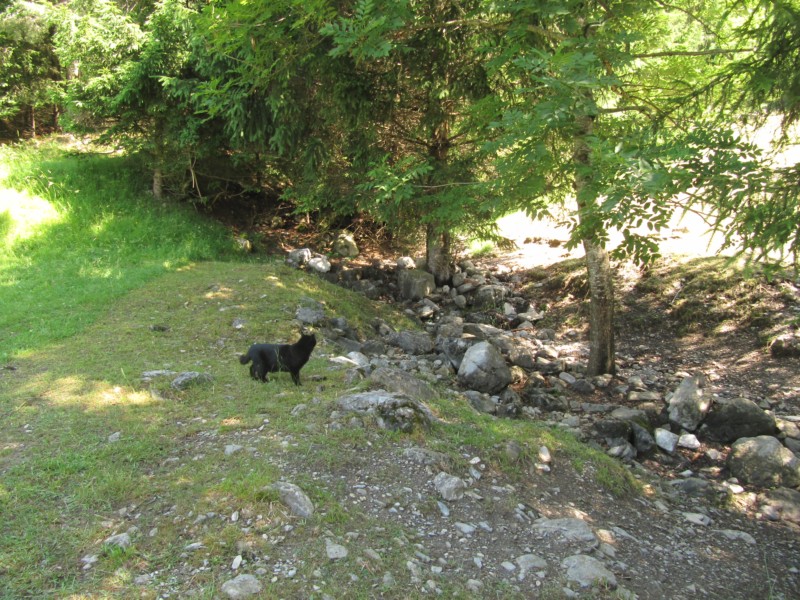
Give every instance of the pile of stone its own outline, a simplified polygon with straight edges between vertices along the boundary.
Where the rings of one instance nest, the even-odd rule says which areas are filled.
[[[654,461],[679,468],[689,466],[701,455],[711,464],[706,473],[693,474],[687,479],[702,479],[710,473],[726,473],[729,479],[714,489],[726,492],[744,486],[791,489],[800,487],[800,465],[795,453],[800,451],[800,417],[778,417],[751,400],[713,392],[702,374],[638,371],[636,362],[621,355],[618,376],[585,377],[587,346],[574,335],[557,340],[555,331],[535,326],[545,316],[514,290],[519,280],[508,269],[482,270],[467,260],[459,265],[450,285],[436,287],[432,274],[417,268],[414,260],[405,256],[392,265],[342,270],[325,276],[374,298],[387,297],[406,305],[406,312],[424,325],[427,332],[395,331],[384,322],[376,322],[370,340],[362,340],[340,320],[330,336],[350,352],[345,359],[351,362],[348,377],[353,381],[376,374],[380,394],[396,394],[406,399],[389,401],[414,415],[385,420],[391,428],[407,429],[429,422],[430,412],[416,404],[430,401],[406,390],[412,389],[408,377],[393,386],[382,383],[388,370],[409,375],[412,379],[457,386],[467,402],[478,411],[501,417],[538,419],[570,430],[582,439],[603,446],[609,454],[625,461]]]

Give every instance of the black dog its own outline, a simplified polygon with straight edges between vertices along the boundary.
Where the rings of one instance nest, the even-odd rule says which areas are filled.
[[[252,360],[250,368],[250,375],[254,378],[264,382],[269,381],[268,373],[283,371],[290,372],[294,385],[300,385],[299,373],[301,368],[307,363],[316,344],[316,338],[314,334],[301,333],[301,339],[293,344],[253,344],[246,354],[240,356],[240,364],[246,364]]]

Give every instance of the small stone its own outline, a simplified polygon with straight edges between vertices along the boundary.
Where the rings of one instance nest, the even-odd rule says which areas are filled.
[[[222,585],[221,590],[226,596],[232,600],[240,600],[260,593],[262,587],[259,581],[253,575],[245,574],[241,574],[231,580],[227,581]]]
[[[711,518],[704,514],[700,513],[687,512],[683,512],[683,515],[686,520],[694,524],[698,525],[707,526],[712,522]]]
[[[679,447],[696,450],[700,448],[701,444],[696,435],[687,433],[680,436],[679,437],[677,444]]]
[[[177,390],[184,390],[194,385],[211,382],[213,377],[205,373],[193,372],[184,372],[177,376],[171,383],[171,387]]]
[[[578,584],[582,587],[590,587],[596,585],[605,585],[612,589],[617,588],[617,580],[613,573],[606,568],[600,561],[592,557],[584,555],[575,555],[565,558],[562,562],[562,567],[566,569],[566,576],[568,580]]]
[[[726,529],[722,530],[715,530],[726,538],[733,541],[742,541],[750,545],[755,545],[756,541],[754,537],[746,532],[735,530]]]
[[[539,450],[539,462],[546,464],[552,463],[552,458],[551,454],[549,450],[546,446],[541,446]]]
[[[546,560],[539,556],[534,554],[525,554],[516,558],[515,561],[521,571],[522,577],[527,572],[534,569],[541,570],[546,569],[548,565]]]
[[[123,533],[111,536],[104,540],[104,544],[110,546],[122,548],[128,548],[131,544],[131,539],[129,533]]]
[[[243,446],[233,444],[229,444],[225,446],[224,453],[227,457],[233,454],[242,450]]]
[[[109,443],[114,443],[120,441],[121,437],[121,432],[117,431],[119,432],[115,432],[110,435],[109,435],[107,439]]]
[[[669,431],[662,428],[657,428],[655,431],[655,437],[656,445],[667,453],[671,454],[675,452],[679,438],[679,436]]]
[[[330,560],[336,560],[344,558],[348,556],[348,550],[344,546],[334,543],[330,539],[326,539],[326,554]]]
[[[238,570],[242,563],[243,559],[242,555],[237,555],[232,562],[231,566],[231,570]]]
[[[514,572],[516,569],[516,565],[509,561],[505,561],[501,563],[501,565],[506,571],[510,572]]]
[[[444,472],[440,472],[434,479],[433,484],[436,489],[444,500],[454,501],[463,498],[466,486],[464,482],[459,478]]]
[[[470,535],[475,532],[476,528],[475,526],[467,523],[457,522],[455,526],[462,534],[466,535]]]
[[[279,482],[268,487],[268,489],[277,491],[282,502],[287,505],[293,514],[302,518],[309,518],[314,512],[314,505],[308,496],[297,485],[286,482]]]

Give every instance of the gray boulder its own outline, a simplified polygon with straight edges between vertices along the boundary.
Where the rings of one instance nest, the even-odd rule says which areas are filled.
[[[671,422],[688,431],[695,431],[710,409],[712,397],[703,390],[706,384],[705,379],[702,375],[685,378],[673,394],[669,402],[668,414]]]
[[[512,382],[511,372],[498,350],[488,342],[480,342],[468,349],[464,356],[458,371],[458,380],[460,384],[468,388],[491,394],[501,391]]]
[[[434,342],[428,334],[408,331],[402,331],[389,334],[386,338],[386,342],[391,345],[400,348],[409,354],[415,355],[419,355],[431,353],[434,348]]]
[[[436,287],[434,275],[426,271],[415,269],[402,269],[398,271],[398,284],[402,298],[409,300],[419,300],[430,294]]]
[[[775,418],[750,400],[742,398],[717,402],[705,419],[703,426],[703,431],[710,439],[724,443],[729,443],[741,438],[765,435],[771,435],[777,432],[777,427]]]
[[[502,304],[503,300],[509,295],[509,289],[501,285],[490,284],[481,286],[476,290],[473,296],[473,305],[479,308],[488,307],[496,307]]]
[[[445,355],[454,369],[459,369],[464,356],[469,348],[477,342],[473,338],[451,337],[443,337],[439,336],[436,341],[435,348]]]
[[[732,445],[727,463],[732,475],[740,479],[740,481],[762,487],[775,487],[779,486],[796,487],[800,485],[800,462],[795,455],[775,438],[770,436],[759,436],[750,438],[743,438],[737,441]]]
[[[374,417],[380,428],[408,432],[413,431],[418,424],[426,428],[437,419],[426,405],[403,394],[391,392],[384,390],[369,391],[341,397],[337,402],[338,410]]]
[[[373,371],[370,376],[370,380],[375,387],[385,389],[392,392],[403,393],[416,400],[424,402],[433,401],[438,396],[430,385],[424,381],[406,372],[396,368],[388,367],[379,367]]]

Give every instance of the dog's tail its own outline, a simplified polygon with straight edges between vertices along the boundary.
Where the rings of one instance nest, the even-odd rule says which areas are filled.
[[[244,365],[250,362],[251,358],[248,354],[242,354],[244,355],[240,355],[239,359],[240,363]]]

